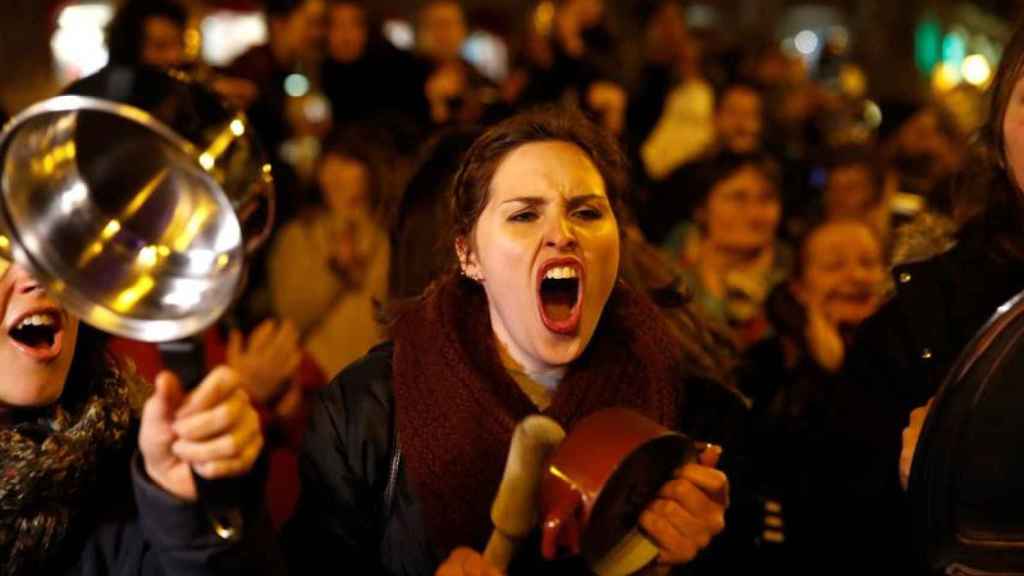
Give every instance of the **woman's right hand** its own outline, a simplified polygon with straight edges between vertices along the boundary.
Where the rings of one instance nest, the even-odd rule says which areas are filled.
[[[434,576],[502,576],[502,572],[486,562],[481,554],[469,548],[461,547],[455,549],[438,569]]]

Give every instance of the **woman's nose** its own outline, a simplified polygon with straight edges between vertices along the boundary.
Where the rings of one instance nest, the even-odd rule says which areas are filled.
[[[576,246],[576,232],[572,223],[568,217],[559,217],[552,220],[547,232],[547,237],[546,244],[561,250],[570,249]]]
[[[28,294],[39,291],[43,291],[44,289],[41,283],[33,277],[25,269],[15,264],[10,266],[9,272],[14,288],[15,293],[20,294]]]

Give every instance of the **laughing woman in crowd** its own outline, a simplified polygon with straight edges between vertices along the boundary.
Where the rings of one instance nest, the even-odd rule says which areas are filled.
[[[275,569],[267,522],[260,511],[261,483],[247,480],[240,529],[232,534],[201,511],[192,471],[208,479],[248,475],[264,445],[258,420],[237,374],[229,368],[216,368],[188,395],[170,373],[161,374],[148,401],[145,386],[104,352],[103,337],[59,305],[27,271],[0,258],[0,364],[3,368],[3,382],[0,386],[0,574],[58,574],[81,575],[128,574],[155,575],[267,573]],[[258,557],[260,565],[246,565]]]
[[[752,443],[754,490],[760,499],[761,553],[758,560],[766,573],[817,574],[827,565],[822,557],[823,541],[832,536],[822,527],[830,524],[828,502],[835,496],[828,470],[821,465],[805,466],[806,455],[828,452],[826,433],[832,410],[843,408],[834,405],[838,372],[859,324],[876,311],[882,299],[886,271],[882,244],[870,224],[857,220],[839,220],[820,223],[806,234],[800,247],[792,279],[778,286],[766,301],[766,313],[774,329],[772,336],[759,342],[746,352],[738,377],[740,389],[754,401]]]
[[[621,154],[610,137],[573,111],[547,110],[520,115],[493,127],[476,140],[465,157],[452,189],[453,248],[460,268],[439,280],[397,318],[392,329],[392,342],[380,346],[342,372],[314,405],[302,457],[303,499],[285,538],[298,573],[317,566],[349,566],[359,573],[420,574],[493,574],[479,553],[491,531],[489,512],[515,425],[528,414],[545,413],[568,429],[581,418],[604,407],[625,406],[691,436],[726,445],[721,469],[729,471],[731,419],[741,414],[734,396],[715,384],[694,378],[680,358],[680,346],[654,304],[620,280],[620,205],[627,183]],[[665,574],[680,564],[713,560],[726,517],[730,481],[715,465],[721,451],[712,449],[698,462],[682,467],[640,518],[641,526],[659,546],[661,553],[649,573]],[[585,568],[572,562],[541,564],[535,540],[513,562],[508,573],[586,574]]]

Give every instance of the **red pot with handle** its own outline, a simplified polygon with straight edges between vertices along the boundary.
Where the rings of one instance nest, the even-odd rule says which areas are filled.
[[[641,569],[657,557],[657,548],[638,528],[639,517],[678,467],[696,457],[696,445],[685,435],[672,431],[633,411],[621,408],[611,408],[594,413],[579,422],[548,460],[541,483],[542,552],[548,559],[581,553],[597,576],[613,576],[631,574]]]

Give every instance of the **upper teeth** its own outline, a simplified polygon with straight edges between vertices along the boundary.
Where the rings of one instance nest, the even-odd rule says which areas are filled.
[[[47,314],[34,314],[25,318],[18,324],[17,328],[23,328],[27,326],[53,326],[55,322],[53,317]]]
[[[544,277],[546,279],[562,279],[577,278],[578,276],[576,268],[568,266],[561,267],[553,267],[547,271]]]

